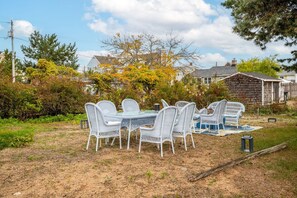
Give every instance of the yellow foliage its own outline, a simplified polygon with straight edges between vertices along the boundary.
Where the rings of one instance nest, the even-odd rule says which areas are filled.
[[[77,71],[72,68],[64,66],[57,66],[54,62],[50,61],[48,61],[45,59],[39,59],[37,63],[36,68],[28,67],[26,70],[26,72],[31,80],[36,79],[40,80],[46,77],[55,76],[78,76],[79,74]]]

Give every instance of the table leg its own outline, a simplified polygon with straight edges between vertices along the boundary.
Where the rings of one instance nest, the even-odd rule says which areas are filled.
[[[130,140],[131,126],[131,118],[129,121],[128,133],[128,137],[127,150],[129,150]]]

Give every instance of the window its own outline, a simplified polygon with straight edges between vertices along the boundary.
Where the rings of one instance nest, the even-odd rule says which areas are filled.
[[[211,78],[204,78],[204,84],[210,84],[211,82]]]

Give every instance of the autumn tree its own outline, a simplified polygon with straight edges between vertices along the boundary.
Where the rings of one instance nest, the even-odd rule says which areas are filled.
[[[24,63],[25,67],[36,67],[36,62],[40,59],[45,59],[53,62],[57,65],[62,65],[76,69],[78,68],[78,58],[76,54],[77,49],[75,44],[62,44],[59,42],[56,34],[50,34],[52,35],[47,34],[43,36],[38,31],[34,31],[30,36],[29,41],[29,46],[21,45],[21,49],[25,56]]]
[[[77,71],[70,67],[62,66],[64,65],[59,66],[54,63],[53,61],[49,61],[45,59],[39,59],[35,67],[28,67],[26,68],[26,72],[27,76],[30,81],[33,81],[38,84],[43,80],[44,80],[48,77],[74,77],[79,75],[79,73]]]
[[[115,57],[119,57],[119,62],[122,66],[141,62],[151,67],[155,65],[162,65],[164,66],[180,64],[188,64],[197,61],[199,57],[195,49],[192,49],[192,43],[184,43],[184,41],[173,34],[169,34],[165,40],[162,40],[153,35],[149,34],[127,35],[122,35],[118,32],[115,36],[102,42],[104,48],[111,52]]]
[[[245,61],[243,60],[241,60],[241,62],[237,64],[237,70],[240,72],[256,72],[260,73],[265,74],[272,77],[278,77],[277,73],[280,71],[280,67],[279,63],[275,60],[275,57],[268,57],[270,58],[265,58],[261,59],[257,58],[252,58]]]
[[[247,40],[252,40],[264,50],[269,42],[284,41],[285,46],[293,47],[297,45],[297,1],[295,0],[225,0],[222,5],[232,10],[231,14],[235,21],[235,25],[233,28],[234,32],[238,34],[242,37]],[[287,62],[291,66],[283,65],[286,70],[293,70],[297,71],[297,50],[291,50],[292,57],[290,58],[279,60],[283,62]]]

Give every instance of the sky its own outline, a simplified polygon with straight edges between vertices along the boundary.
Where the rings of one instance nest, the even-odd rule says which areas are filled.
[[[284,46],[282,42],[268,44],[267,50],[263,51],[251,41],[247,41],[232,32],[233,21],[229,11],[220,5],[223,0],[8,0],[0,0],[0,51],[7,49],[11,50],[11,41],[7,36],[10,29],[10,21],[14,21],[14,28],[15,36],[14,47],[16,52],[16,56],[22,60],[24,57],[20,49],[21,45],[29,46],[28,38],[35,29],[43,35],[48,34],[57,34],[59,42],[67,44],[72,43],[76,43],[78,57],[81,68],[89,62],[94,55],[105,55],[108,53],[102,46],[102,41],[110,38],[117,33],[126,34],[136,34],[147,33],[162,38],[171,33],[177,35],[186,43],[193,43],[192,47],[197,49],[198,55],[201,57],[195,66],[199,68],[209,68],[215,65],[224,65],[235,57],[238,62],[256,57],[261,58],[276,55],[279,57],[289,57],[291,49]]]

